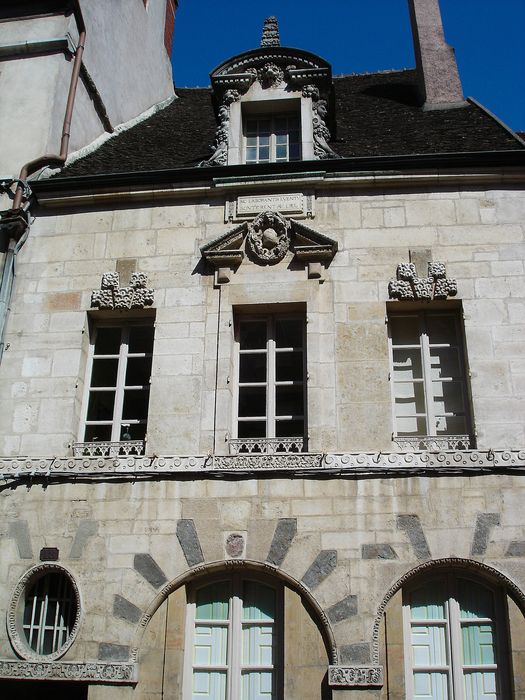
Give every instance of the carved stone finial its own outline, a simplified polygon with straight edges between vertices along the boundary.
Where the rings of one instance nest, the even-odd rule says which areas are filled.
[[[102,275],[101,290],[92,290],[91,301],[91,307],[103,310],[112,310],[141,309],[152,305],[154,301],[154,290],[146,287],[147,283],[147,277],[145,273],[137,272],[132,273],[129,286],[127,287],[120,287],[120,282],[119,273],[115,272],[109,272]]]
[[[267,47],[280,46],[280,38],[278,24],[276,17],[272,16],[265,19],[263,27],[262,37],[261,42],[261,47]]]
[[[446,268],[443,262],[428,262],[427,277],[421,278],[417,277],[416,266],[412,263],[402,263],[397,266],[396,279],[389,282],[389,298],[404,301],[422,301],[443,300],[457,295],[457,281],[446,277]]]

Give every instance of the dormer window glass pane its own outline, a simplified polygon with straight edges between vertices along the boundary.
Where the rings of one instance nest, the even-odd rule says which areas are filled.
[[[285,162],[301,159],[301,133],[300,120],[298,115],[271,117],[272,118],[248,118],[245,123],[245,149],[246,163]]]

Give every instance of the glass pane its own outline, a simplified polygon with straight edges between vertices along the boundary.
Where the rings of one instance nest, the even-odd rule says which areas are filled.
[[[255,120],[248,120],[247,123],[247,132],[250,133],[256,133],[257,131],[257,121]]]
[[[398,436],[424,435],[428,435],[426,417],[422,416],[419,417],[396,417],[396,431]]]
[[[90,387],[116,387],[118,364],[119,360],[116,358],[114,359],[94,359],[93,362]]]
[[[110,441],[111,437],[112,425],[87,425],[85,432],[84,439],[86,442],[101,441]]]
[[[276,437],[304,437],[304,420],[277,420],[275,425]]]
[[[148,357],[140,357],[136,358],[130,357],[127,362],[125,382],[125,386],[144,386],[149,384],[151,374],[152,356]]]
[[[391,335],[393,345],[420,345],[420,327],[419,318],[417,315],[409,316],[400,316],[392,315],[389,319]]]
[[[286,146],[288,141],[288,134],[286,133],[276,134],[276,144],[278,145],[282,145]]]
[[[124,393],[124,400],[122,418],[123,420],[132,419],[138,420],[147,418],[149,398],[149,388],[142,390],[126,390]]]
[[[288,119],[285,117],[279,117],[275,119],[275,124],[276,132],[282,132],[287,130],[288,128]]]
[[[295,160],[299,160],[300,158],[300,144],[298,143],[290,143],[289,148],[289,159],[290,161]]]
[[[228,620],[229,612],[230,584],[226,581],[224,582],[219,582],[198,590],[196,597],[196,611],[195,616],[197,620]]]
[[[238,415],[241,417],[262,416],[266,416],[266,387],[239,387],[239,410]]]
[[[271,700],[275,697],[273,694],[273,673],[270,671],[252,671],[250,672],[243,672],[242,677],[242,700]]]
[[[463,435],[468,433],[466,417],[464,416],[438,416],[436,419],[435,432],[439,435]]]
[[[276,347],[281,348],[290,347],[299,348],[303,348],[303,321],[300,319],[277,319],[275,323],[275,333]]]
[[[445,382],[434,381],[432,384],[434,406],[434,410],[437,415],[442,415],[446,413],[460,413],[464,412],[465,408],[463,400],[463,386],[462,382],[455,381]]]
[[[269,159],[269,147],[265,146],[264,146],[259,149],[259,161],[268,161]]]
[[[266,421],[238,421],[238,438],[253,438],[266,437]]]
[[[194,671],[193,676],[192,700],[225,700],[226,696],[226,672],[212,671],[213,672],[199,671]]]
[[[496,700],[498,697],[496,690],[496,673],[493,671],[485,672],[464,672],[465,700]]]
[[[445,618],[445,603],[444,590],[446,585],[444,580],[437,580],[413,591],[410,596],[410,602],[411,618],[414,620],[437,620]]]
[[[279,160],[286,160],[287,158],[287,147],[282,145],[278,145],[276,148],[276,159]]]
[[[444,625],[434,625],[430,626],[413,626],[411,632],[411,639],[413,663],[414,667],[442,666],[447,664],[446,638]]]
[[[242,635],[242,665],[263,666],[271,666],[273,663],[273,625],[250,625],[243,626]]]
[[[94,350],[95,355],[118,355],[120,351],[121,337],[122,332],[120,327],[97,327],[96,338]]]
[[[283,416],[287,415],[298,416],[302,416],[304,411],[304,403],[303,388],[301,384],[300,386],[276,386],[276,416]]]
[[[258,321],[243,321],[239,324],[240,346],[240,350],[251,349],[266,349],[267,339],[267,324],[266,320],[262,320]]]
[[[266,353],[258,353],[256,354],[241,354],[239,360],[239,380],[241,383],[248,382],[266,382]]]
[[[447,378],[457,378],[462,376],[458,350],[457,348],[434,348],[430,350],[431,374],[432,379]]]
[[[144,440],[146,435],[147,426],[145,422],[144,423],[122,424],[120,432],[120,440],[124,441],[131,440]]]
[[[275,590],[272,588],[259,583],[255,581],[245,581],[243,587],[243,620],[256,620],[273,621],[275,617]]]
[[[257,143],[257,138],[254,136],[250,136],[246,139],[246,143],[248,147],[256,147]]]
[[[422,367],[420,350],[414,349],[403,349],[395,348],[393,351],[393,360],[394,380],[399,380],[422,379]]]
[[[92,391],[90,394],[87,415],[87,420],[90,421],[113,420],[113,414],[115,395],[115,391]]]
[[[484,624],[480,625],[474,624],[462,625],[462,637],[463,663],[467,665],[482,665],[495,664],[495,646],[494,641],[493,628],[491,624]]]
[[[258,129],[260,134],[264,134],[262,133],[269,134],[271,131],[271,121],[266,119],[262,120],[259,120],[258,125]]]
[[[276,377],[277,381],[297,380],[302,381],[303,379],[303,354],[301,350],[297,352],[280,352],[276,353],[275,362],[276,360]]]
[[[396,416],[414,416],[417,414],[425,414],[424,388],[422,383],[400,382],[394,383],[395,407]]]
[[[414,674],[414,700],[446,700],[449,698],[448,687],[448,674],[440,672],[419,672]]]
[[[445,343],[456,345],[458,344],[456,329],[455,316],[449,315],[426,315],[426,329],[430,344]]]
[[[198,624],[195,628],[194,647],[194,665],[203,666],[210,666],[225,665],[227,658],[227,646],[228,628],[224,626],[216,626],[202,625]]]
[[[261,135],[259,139],[259,144],[262,148],[263,147],[269,146],[270,139],[269,136]]]
[[[246,149],[246,158],[247,162],[251,162],[256,161],[257,157],[257,150],[255,147],[251,147]]]
[[[461,618],[474,619],[493,619],[494,613],[493,593],[488,589],[479,585],[472,581],[461,578],[458,582],[460,611]]]
[[[153,346],[154,328],[151,324],[147,326],[131,326],[129,332],[129,342],[128,353],[151,353]]]

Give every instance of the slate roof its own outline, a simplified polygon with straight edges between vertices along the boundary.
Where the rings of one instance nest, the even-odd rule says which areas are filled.
[[[524,146],[493,118],[476,105],[444,110],[424,111],[418,105],[416,91],[416,75],[414,69],[372,74],[334,77],[335,128],[331,123],[333,149],[342,157],[379,156],[512,150],[525,150]],[[175,89],[178,98],[154,115],[103,143],[98,149],[65,168],[57,177],[165,170],[194,167],[211,155],[210,145],[214,139],[216,124],[210,88]]]

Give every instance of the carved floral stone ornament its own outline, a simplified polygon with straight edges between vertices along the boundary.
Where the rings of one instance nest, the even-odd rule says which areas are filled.
[[[91,297],[91,308],[97,308],[103,310],[119,310],[142,309],[153,304],[154,300],[154,290],[147,287],[147,276],[145,273],[137,272],[132,273],[128,287],[120,287],[120,278],[118,272],[109,272],[102,275],[101,290],[93,290]]]
[[[257,71],[257,78],[263,88],[265,89],[278,86],[284,81],[284,71],[274,63],[269,62]]]
[[[329,675],[328,680],[331,687],[335,686],[344,687],[380,687],[384,685],[383,674],[383,668],[379,666],[329,666]]]
[[[267,211],[260,214],[248,225],[248,235],[247,240],[249,249],[258,262],[265,264],[274,264],[282,260],[288,251],[290,246],[289,231],[290,233],[290,222],[278,213]]]
[[[201,247],[201,253],[204,259],[216,269],[216,284],[229,283],[232,274],[243,261],[245,256],[244,245],[252,261],[260,265],[273,265],[281,262],[289,251],[293,252],[295,260],[307,265],[309,278],[323,281],[325,267],[329,264],[337,251],[337,242],[293,219],[288,219],[278,212],[272,211],[262,211],[251,221],[246,221]]]
[[[401,263],[397,266],[396,279],[389,282],[388,290],[390,299],[397,299],[401,301],[421,301],[444,300],[457,295],[457,280],[447,278],[445,264],[440,262],[428,262],[427,277],[422,278],[418,277],[415,264],[411,263]]]

